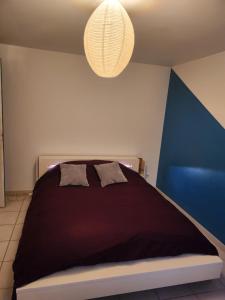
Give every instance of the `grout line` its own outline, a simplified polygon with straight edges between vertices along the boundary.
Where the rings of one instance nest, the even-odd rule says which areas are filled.
[[[18,212],[18,214],[14,224],[13,229],[9,238],[9,242],[4,255],[3,258],[3,263],[5,258],[5,257],[9,247],[9,245],[12,240],[13,233],[17,223],[17,221],[19,217],[20,213],[22,210],[23,202],[25,201],[25,197],[22,201],[22,203]],[[13,200],[16,201],[18,200]]]
[[[201,293],[195,293],[194,296],[198,299],[199,299],[198,295]]]
[[[213,293],[217,292],[218,291],[224,291],[224,298],[222,299],[225,299],[225,289],[218,289],[220,290],[215,290],[211,291],[203,292],[192,294],[195,296],[196,296],[197,299],[201,299],[198,297],[201,296],[205,294],[206,295],[212,294],[213,297]]]
[[[12,226],[15,224],[5,224],[3,225],[4,224],[0,225],[0,227],[7,226]],[[9,239],[3,240],[0,241],[1,242],[9,242],[10,240],[10,236]],[[12,231],[13,233],[13,230]]]
[[[14,212],[18,212],[18,210],[13,210],[1,211],[1,209],[2,209],[4,210],[7,206],[7,200],[6,202],[6,206],[3,208],[0,208],[0,214],[3,213]],[[20,200],[16,199],[17,200],[9,200],[13,202],[18,201],[22,202],[22,203],[19,210],[21,209],[24,199]]]
[[[160,298],[157,292],[155,290],[154,294],[156,295],[157,300],[160,300]]]
[[[10,236],[9,239],[7,247],[3,256],[3,259],[1,263],[0,264],[0,272],[4,262],[6,262],[10,263],[14,261],[15,259],[15,258],[14,256],[14,260],[6,261],[4,261],[4,260],[6,256],[7,250],[8,252],[9,245],[12,240],[13,233],[17,223],[17,221],[19,217],[21,210],[22,212],[22,208],[24,201],[28,198],[24,197],[24,200],[23,198],[22,203],[18,212],[17,218],[16,219],[14,223],[15,224],[11,224],[9,225],[14,225]],[[12,288],[10,287],[6,289]]]
[[[225,278],[222,278],[221,276],[220,280],[221,282],[225,289]]]
[[[225,298],[225,288],[220,288],[212,290],[211,290],[199,292],[197,293],[192,294],[197,297],[198,299],[199,297],[197,296],[201,295],[213,293],[219,291],[224,291],[224,300]]]

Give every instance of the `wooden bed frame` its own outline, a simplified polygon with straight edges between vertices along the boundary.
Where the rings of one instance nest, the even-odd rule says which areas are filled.
[[[195,255],[191,254],[173,257],[146,259],[127,262],[100,264],[94,266],[76,267],[47,276],[29,284],[21,288],[17,289],[17,299],[20,300],[81,300],[145,290],[187,283],[219,278],[221,274],[223,263],[219,256],[201,255]],[[38,178],[51,167],[59,163],[72,160],[87,160],[98,159],[118,161],[138,172],[143,169],[143,161],[137,157],[123,156],[40,156],[38,160]],[[202,232],[208,239],[212,236],[199,224],[170,199],[165,197],[193,222]],[[209,239],[215,244],[213,239]]]

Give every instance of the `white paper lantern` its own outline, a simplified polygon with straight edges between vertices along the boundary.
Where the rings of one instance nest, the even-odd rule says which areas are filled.
[[[104,0],[96,9],[92,14],[87,23],[84,34],[84,46],[86,57],[91,68],[99,77],[116,77],[122,72],[129,62],[133,52],[134,44],[134,30],[130,19],[126,11],[118,0]]]

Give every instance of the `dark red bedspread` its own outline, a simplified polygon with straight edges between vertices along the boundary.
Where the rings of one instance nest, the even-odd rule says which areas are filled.
[[[218,254],[216,250],[188,219],[187,219],[140,176],[132,170],[122,167],[123,172],[128,179],[128,183],[115,184],[102,188],[92,164],[97,162],[86,162],[88,166],[87,170],[90,187],[59,187],[60,173],[58,166],[44,175],[38,182],[35,187],[31,203],[26,218],[22,235],[14,264],[15,284],[16,288],[47,275],[73,266],[140,259],[152,257],[171,256],[187,253]]]

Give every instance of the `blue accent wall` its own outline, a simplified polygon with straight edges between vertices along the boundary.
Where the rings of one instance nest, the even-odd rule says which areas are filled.
[[[165,117],[158,173],[157,181],[157,185],[160,189],[174,200],[213,234],[225,244],[225,130],[193,94],[176,74],[173,70],[171,73]]]

